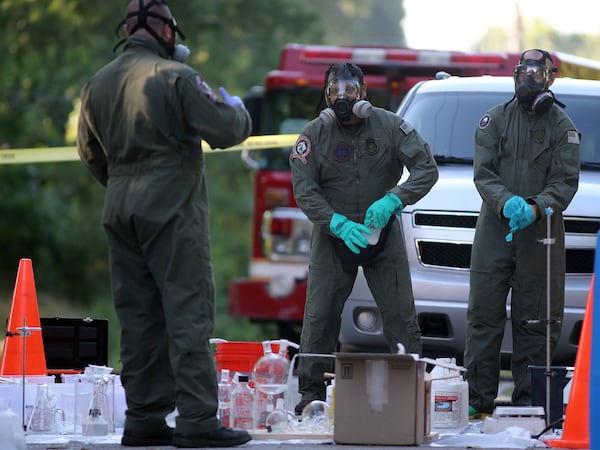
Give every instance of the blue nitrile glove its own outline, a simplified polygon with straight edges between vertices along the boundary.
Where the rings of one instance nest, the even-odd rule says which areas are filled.
[[[361,253],[359,247],[366,248],[368,243],[366,235],[371,235],[372,233],[365,225],[352,221],[343,215],[336,213],[334,213],[330,222],[330,228],[333,234],[343,240],[346,245],[353,253],[357,254]]]
[[[219,90],[224,102],[232,106],[240,106],[245,107],[243,102],[239,96],[231,96],[224,87],[220,87]]]
[[[525,228],[530,225],[535,221],[535,217],[531,207],[521,196],[512,196],[505,204],[503,208],[503,213],[505,217],[509,219],[509,223],[510,231],[505,238],[506,242],[511,242],[513,233],[517,231]]]
[[[403,207],[402,201],[400,200],[398,196],[392,193],[388,192],[381,198],[371,204],[365,215],[365,225],[375,228],[383,228],[388,222],[392,214],[401,212]]]

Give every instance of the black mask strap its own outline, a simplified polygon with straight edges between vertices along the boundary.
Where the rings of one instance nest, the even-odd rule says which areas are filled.
[[[564,109],[566,108],[566,105],[558,100],[555,96],[553,92],[549,90],[547,92],[551,95],[555,103],[559,106]]]
[[[115,32],[117,37],[120,37],[120,31],[127,20],[137,15],[138,19],[136,25],[130,30],[130,34],[135,33],[138,29],[143,28],[147,31],[164,47],[171,53],[172,51],[168,49],[165,41],[149,26],[147,21],[148,17],[152,17],[161,20],[170,26],[173,32],[180,36],[180,40],[186,40],[185,36],[178,26],[174,18],[169,18],[149,10],[155,5],[167,5],[165,0],[153,0],[146,5],[144,5],[144,0],[139,0],[139,10],[128,14],[117,26]],[[113,48],[114,53],[128,38],[122,38]]]

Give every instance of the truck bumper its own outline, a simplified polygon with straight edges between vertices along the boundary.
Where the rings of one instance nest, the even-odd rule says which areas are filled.
[[[303,318],[306,295],[306,280],[297,280],[291,292],[287,295],[279,297],[273,297],[269,291],[269,281],[246,279],[234,279],[229,286],[229,293],[228,314],[233,317],[242,317],[254,320],[259,320],[279,322],[301,322]]]

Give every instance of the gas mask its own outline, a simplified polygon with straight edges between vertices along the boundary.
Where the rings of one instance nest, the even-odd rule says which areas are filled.
[[[171,58],[176,61],[183,62],[188,58],[190,51],[188,47],[182,44],[176,44],[167,42],[154,31],[147,21],[148,17],[158,19],[169,25],[174,35],[179,35],[181,40],[186,40],[185,36],[178,26],[175,19],[164,16],[149,10],[156,5],[166,5],[166,0],[153,0],[144,6],[144,0],[139,0],[139,10],[128,14],[117,26],[116,34],[119,38],[119,33],[123,25],[132,17],[137,16],[137,23],[130,29],[130,35],[140,28],[143,28],[151,34],[165,49]],[[126,40],[126,38],[118,42],[113,49],[114,53]]]
[[[372,106],[370,102],[359,99],[362,95],[362,88],[359,82],[354,78],[341,78],[333,77],[328,84],[325,93],[328,107],[322,111],[319,116],[322,121],[326,124],[331,124],[336,117],[342,123],[349,121],[354,115],[360,118],[367,118],[372,112]],[[331,103],[331,97],[335,97],[334,103]]]
[[[548,90],[552,69],[548,68],[536,61],[527,60],[520,64],[516,65],[514,70],[515,94],[519,102],[526,111],[540,115],[545,113],[550,110],[555,100],[553,93]]]

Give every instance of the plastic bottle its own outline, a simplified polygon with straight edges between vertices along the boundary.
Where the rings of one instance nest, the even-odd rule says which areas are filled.
[[[6,399],[0,397],[0,447],[4,450],[26,450],[27,446],[24,432],[21,420],[10,408]]]
[[[459,428],[468,426],[468,383],[464,381],[459,371],[435,365],[430,374],[432,380],[431,385],[430,414],[432,430],[440,429]],[[455,358],[439,358],[435,360],[442,363],[455,364]]]
[[[569,371],[567,374],[567,377],[569,380],[565,386],[563,390],[563,413],[562,418],[565,419],[566,412],[569,401],[571,391],[573,376],[573,371]]]
[[[329,419],[332,426],[334,423],[335,396],[335,378],[332,378],[330,384],[326,388],[326,402],[329,406]]]
[[[233,428],[252,430],[253,424],[253,413],[254,391],[248,384],[248,375],[240,375],[238,379],[238,383],[231,393],[231,403],[232,401],[230,421],[232,422]]]
[[[231,421],[230,422],[231,412],[231,396],[233,387],[229,378],[230,373],[229,369],[221,369],[221,379],[218,385],[218,416],[225,427],[230,427]]]

